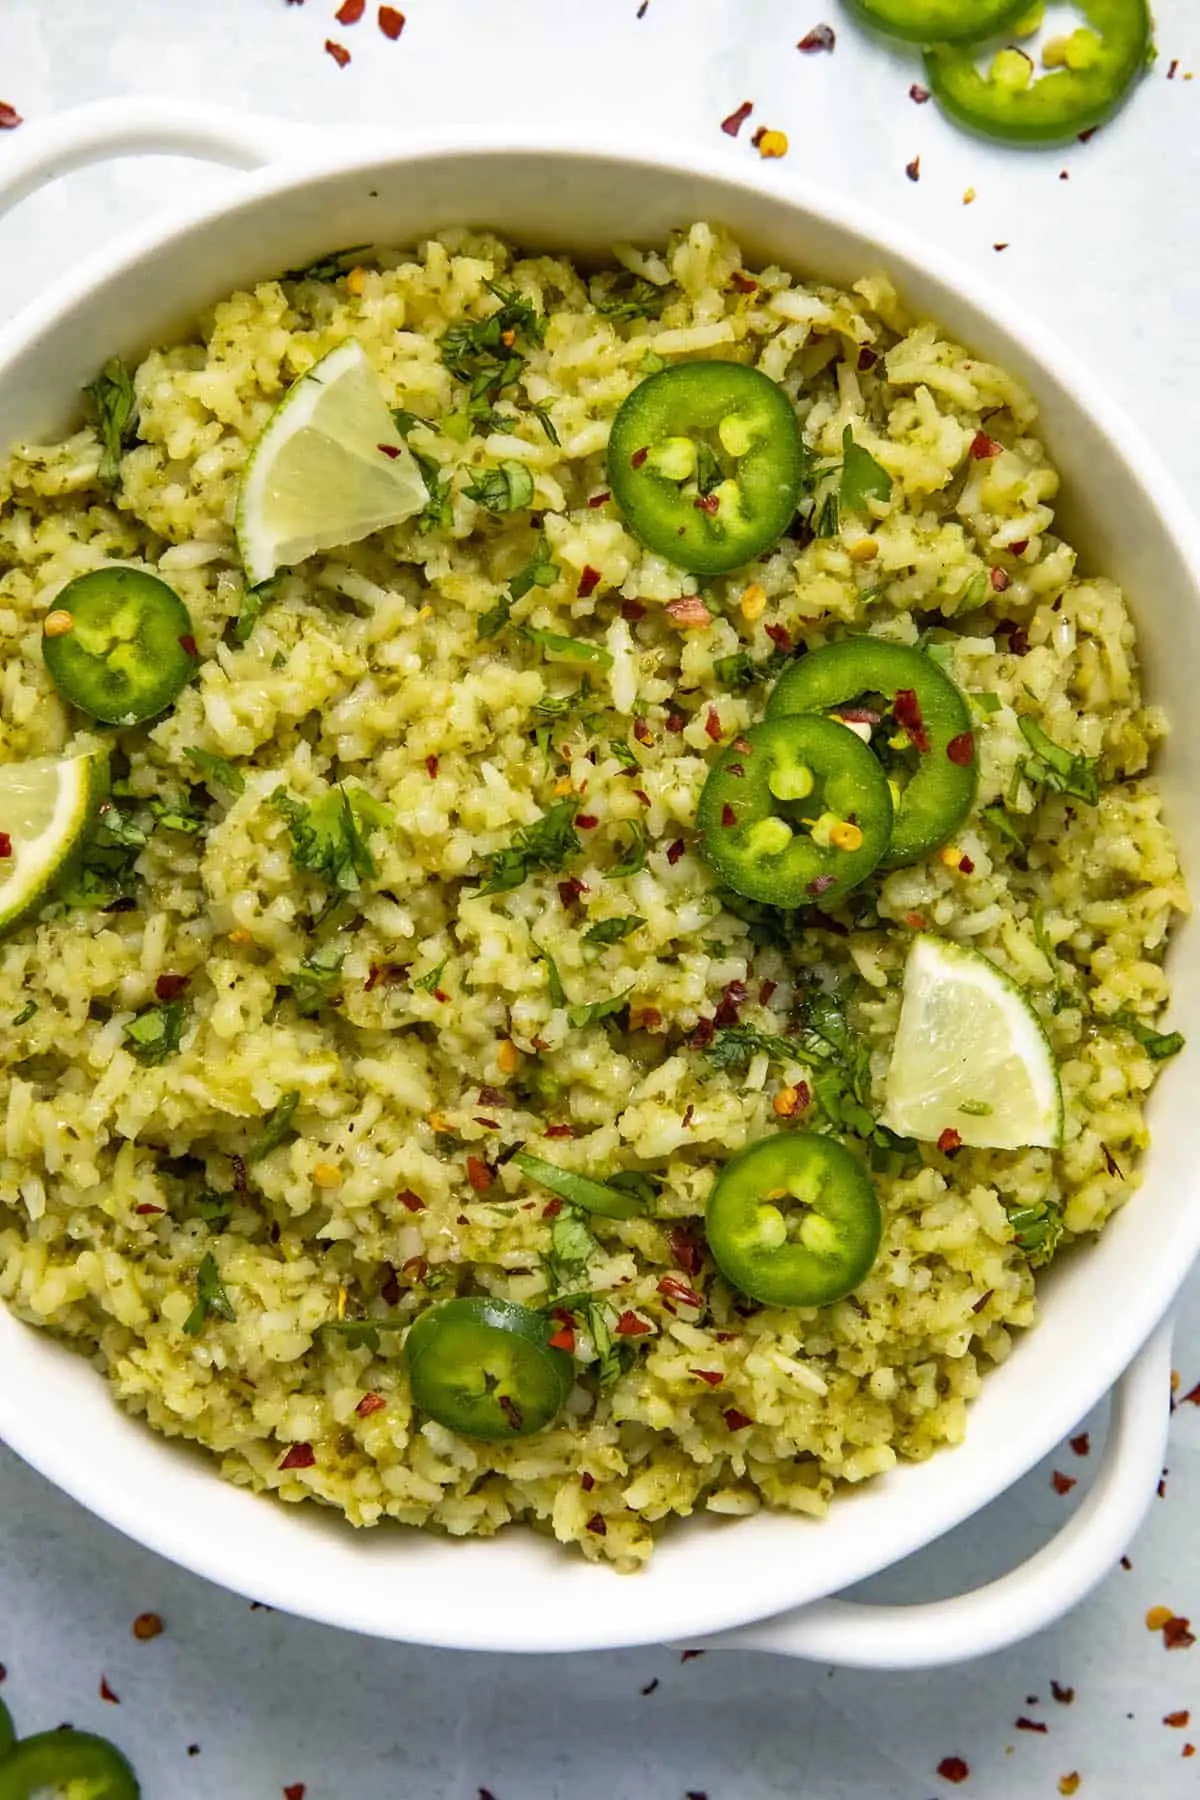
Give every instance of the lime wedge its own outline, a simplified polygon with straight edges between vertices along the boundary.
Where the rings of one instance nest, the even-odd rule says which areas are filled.
[[[416,514],[427,504],[428,493],[418,467],[398,431],[361,345],[350,339],[327,354],[290,389],[269,420],[253,450],[242,479],[236,521],[238,548],[251,587],[268,579],[280,568],[301,562],[317,552],[347,545]]]
[[[10,928],[45,897],[87,829],[102,783],[107,759],[93,754],[66,759],[45,758],[0,766],[0,932]]]
[[[900,1135],[935,1142],[950,1128],[964,1145],[989,1148],[1058,1147],[1062,1138],[1062,1100],[1057,1068],[1043,1028],[1020,988],[982,954],[947,940],[923,933],[914,940],[905,968],[900,1019],[886,1084],[886,1101],[881,1122]]]

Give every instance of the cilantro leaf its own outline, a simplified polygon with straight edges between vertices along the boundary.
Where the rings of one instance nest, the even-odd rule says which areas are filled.
[[[1023,775],[1035,787],[1073,797],[1087,804],[1097,805],[1100,797],[1099,759],[1069,752],[1054,742],[1032,718],[1024,714],[1017,720],[1021,731],[1034,754],[1023,763]]]
[[[743,650],[715,660],[714,667],[719,683],[725,688],[734,689],[752,684],[758,677],[758,670],[747,652]]]
[[[574,827],[575,802],[569,798],[553,803],[537,821],[518,829],[510,845],[490,856],[480,894],[505,892],[517,887],[536,869],[561,869],[568,857],[579,851],[581,844]]]
[[[549,442],[556,447],[561,447],[561,441],[547,405],[545,404],[531,403],[530,410],[538,420],[542,427]]]
[[[621,765],[625,770],[638,770],[640,765],[636,754],[626,740],[610,739],[608,747],[611,754]]]
[[[573,1028],[582,1028],[590,1024],[602,1021],[623,1011],[627,1005],[629,996],[633,989],[633,983],[630,987],[615,995],[594,1002],[569,1005],[567,1009],[568,1021]]]
[[[1139,1045],[1146,1050],[1151,1059],[1157,1061],[1169,1060],[1183,1049],[1186,1041],[1184,1035],[1178,1032],[1163,1034],[1146,1025],[1137,1015],[1127,1010],[1120,1010],[1109,1017],[1108,1022],[1119,1026],[1131,1034]]]
[[[186,1018],[186,1010],[183,1001],[173,1001],[162,1005],[145,1009],[125,1026],[125,1035],[138,1061],[147,1066],[157,1066],[179,1050]]]
[[[534,497],[534,482],[529,469],[522,463],[507,459],[494,467],[478,471],[475,480],[465,486],[464,492],[490,512],[497,515],[530,507]]]
[[[501,396],[519,380],[527,359],[515,347],[519,337],[538,344],[544,335],[545,325],[529,301],[490,282],[486,284],[500,302],[498,309],[483,320],[462,320],[448,327],[438,344],[441,358],[451,375],[468,389],[463,436],[473,422],[486,430],[495,422],[494,406]]]
[[[551,1231],[551,1250],[542,1260],[548,1293],[553,1297],[580,1283],[591,1258],[598,1248],[597,1242],[577,1209],[567,1205],[555,1217]]]
[[[558,575],[558,569],[550,553],[549,539],[542,533],[538,538],[531,560],[510,579],[507,594],[502,597],[480,617],[477,628],[478,635],[482,638],[494,636],[508,623],[515,603],[534,587],[546,588],[552,586]]]
[[[212,1233],[220,1233],[226,1229],[232,1216],[232,1196],[225,1194],[221,1194],[206,1190],[199,1195],[194,1203],[194,1209],[196,1214]]]
[[[347,259],[354,259],[370,248],[368,244],[358,245],[327,253],[308,265],[283,271],[279,279],[289,281],[303,281],[307,280],[327,282],[337,280],[348,272]]]
[[[292,860],[298,868],[317,877],[338,892],[353,892],[379,872],[368,842],[371,831],[391,823],[389,811],[363,789],[349,790],[340,785],[310,805],[296,800],[282,787],[271,793],[271,803],[287,822],[292,845]]]
[[[560,634],[541,628],[527,625],[522,628],[522,634],[548,657],[570,662],[586,662],[609,668],[612,663],[612,656],[604,647],[589,641]]]
[[[262,1131],[249,1147],[245,1155],[245,1161],[250,1164],[260,1161],[295,1134],[292,1122],[300,1101],[299,1091],[292,1090],[284,1094],[277,1104],[265,1118]]]
[[[658,319],[672,294],[670,286],[660,286],[641,276],[618,273],[593,300],[597,313],[620,320],[640,318]]]
[[[627,915],[600,920],[592,923],[584,933],[583,940],[585,945],[607,946],[619,943],[646,922],[640,915]]]
[[[11,1022],[15,1028],[28,1022],[39,1010],[37,1001],[29,1000],[13,1018]]]
[[[1010,817],[1003,805],[993,804],[982,809],[980,815],[1002,839],[1023,853],[1027,847],[1023,837],[1012,822]]]
[[[839,494],[837,488],[833,488],[827,494],[814,518],[813,527],[814,535],[819,539],[828,539],[836,536],[840,529],[840,513]]]
[[[409,410],[402,408],[392,408],[391,415],[395,426],[400,435],[407,439],[411,432],[418,427],[422,426],[431,425],[431,421],[425,419]]]
[[[431,968],[419,977],[412,980],[411,985],[412,989],[433,993],[439,989],[445,968],[449,959],[445,957],[441,962]]]
[[[214,1314],[230,1323],[236,1321],[236,1312],[222,1283],[216,1261],[211,1252],[206,1252],[200,1264],[196,1280],[196,1303],[183,1326],[183,1332],[194,1337],[200,1333],[210,1314]]]
[[[1048,1199],[1011,1209],[1008,1215],[1014,1234],[1014,1241],[1026,1254],[1031,1265],[1036,1268],[1048,1264],[1055,1254],[1063,1229],[1061,1209]]]
[[[648,835],[645,827],[639,819],[630,818],[619,822],[618,830],[628,838],[628,847],[618,861],[613,864],[608,872],[611,878],[626,878],[638,874],[645,866]]]
[[[320,947],[304,958],[290,978],[289,983],[293,998],[301,1015],[307,1017],[315,1015],[338,991],[340,973],[345,957],[345,952],[332,943]]]
[[[250,638],[267,603],[275,598],[279,585],[279,577],[272,577],[258,585],[245,590],[238,613],[229,631],[230,640],[237,645],[244,645]]]
[[[616,1312],[607,1302],[590,1297],[580,1309],[593,1344],[597,1365],[596,1372],[600,1391],[605,1392],[615,1384],[631,1365],[636,1355],[633,1345],[627,1342],[614,1340],[613,1332],[616,1321]]]
[[[566,997],[557,963],[549,951],[541,949],[540,954],[546,965],[547,971],[547,990],[552,1006],[562,1006],[566,1004]]]
[[[704,1054],[716,1070],[740,1070],[747,1066],[755,1054],[764,1053],[773,1061],[782,1062],[801,1059],[796,1041],[785,1036],[763,1033],[750,1026],[736,1025],[719,1030]]]
[[[98,470],[98,481],[110,490],[119,483],[121,460],[126,449],[137,440],[137,402],[130,370],[120,358],[112,358],[106,362],[97,378],[83,389],[90,404],[95,426],[102,445],[102,455]]]
[[[443,473],[443,468],[436,458],[413,449],[412,454],[426,486],[428,497],[426,505],[416,517],[416,528],[424,534],[438,529],[448,530],[452,523],[452,485],[450,476]]]
[[[86,839],[77,865],[66,887],[60,891],[59,898],[69,908],[92,909],[131,904],[137,886],[135,865],[148,840],[147,834],[128,811],[111,799],[101,806],[96,824]]]
[[[194,746],[185,748],[185,755],[195,766],[211,791],[215,785],[224,789],[232,795],[239,796],[245,789],[245,779],[237,765],[229,759]]]
[[[861,512],[867,510],[867,500],[874,497],[885,501],[891,497],[893,485],[892,478],[865,448],[855,442],[851,426],[847,425],[843,433],[843,462],[838,493],[840,507],[848,511]]]
[[[380,1348],[379,1333],[402,1330],[412,1322],[409,1315],[386,1315],[362,1319],[336,1319],[324,1321],[321,1328],[337,1333],[352,1347],[366,1347],[375,1352]]]
[[[206,822],[205,815],[192,806],[189,801],[178,799],[173,801],[154,796],[147,800],[148,809],[157,823],[168,829],[175,830],[188,835],[195,835],[205,830]]]

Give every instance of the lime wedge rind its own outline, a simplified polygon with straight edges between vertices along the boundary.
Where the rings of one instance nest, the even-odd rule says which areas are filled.
[[[0,932],[8,931],[43,901],[63,871],[89,825],[102,784],[105,759],[92,753],[68,759],[44,758],[0,766],[0,829],[9,851],[0,861]]]

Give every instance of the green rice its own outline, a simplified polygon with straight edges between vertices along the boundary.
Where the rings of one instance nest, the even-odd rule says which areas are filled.
[[[109,494],[92,428],[0,465],[0,761],[104,747],[114,754],[120,812],[146,835],[0,945],[0,1297],[94,1361],[123,1407],[210,1450],[228,1480],[346,1514],[484,1536],[519,1518],[623,1569],[639,1565],[672,1515],[824,1512],[836,1491],[962,1439],[969,1400],[1036,1316],[1034,1252],[1016,1240],[1029,1206],[1064,1243],[1095,1233],[1136,1188],[1155,1057],[1113,1014],[1153,1022],[1168,999],[1163,954],[1185,892],[1148,764],[1164,720],[1140,695],[1132,624],[1122,594],[1054,533],[1055,475],[1017,382],[910,317],[881,275],[839,292],[771,267],[745,279],[736,245],[699,223],[659,252],[617,251],[636,316],[604,310],[612,279],[466,231],[361,257],[362,273],[267,281],[212,308],[185,343],[151,352],[136,371],[140,435]],[[819,1073],[795,1057],[713,1055],[713,1014],[779,1037],[814,983],[839,996],[868,1103],[881,1099],[907,941],[920,924],[986,951],[1032,998],[1059,1059],[1067,1108],[1064,1150],[998,1153],[871,1147],[886,1224],[877,1266],[853,1296],[818,1311],[753,1307],[695,1258],[706,1195],[728,1154],[777,1127],[776,1094]],[[690,828],[713,748],[758,718],[783,650],[862,630],[929,649],[977,703],[980,799],[954,850],[868,882],[825,924],[815,910],[786,933],[723,903]],[[603,494],[605,446],[614,411],[649,367],[706,354],[755,363],[792,392],[819,470],[836,471],[845,427],[893,477],[892,495],[823,538],[801,530],[752,567],[704,586],[709,625],[682,629],[663,608],[698,585],[639,547]],[[252,622],[232,534],[239,477],[253,443],[290,383],[347,336],[360,340],[392,404],[421,416],[408,441],[450,481],[444,522],[400,527],[286,573]],[[485,1446],[412,1415],[398,1329],[369,1338],[328,1327],[340,1318],[409,1321],[433,1300],[478,1291],[540,1306],[558,1278],[602,1308],[577,1322],[578,1383],[559,1422],[534,1438]],[[198,676],[157,724],[98,735],[60,701],[41,662],[40,625],[65,580],[115,559],[159,572],[189,606],[201,658]],[[490,282],[527,300],[546,324],[491,426],[473,432],[438,342],[448,325],[495,309]],[[325,884],[296,867],[279,791],[310,805],[340,781],[387,809],[367,839],[378,872],[328,913]],[[519,1148],[594,1177],[643,1170],[658,1190],[650,1211],[626,1221],[547,1216],[548,1198],[505,1155]],[[554,570],[490,637],[478,629],[538,547],[528,510],[493,519],[463,492],[472,471],[507,459],[527,466]],[[479,878],[524,829],[568,799],[580,848],[497,893]],[[1030,783],[1018,708],[1069,752],[1100,760],[1098,806]],[[167,973],[189,976],[179,1050],[142,1062],[126,1030]],[[632,1310],[653,1328],[601,1365],[590,1326]],[[206,1255],[233,1314],[195,1308]],[[582,662],[521,634],[525,624],[595,647]],[[702,1292],[701,1312],[659,1291],[668,1274]],[[617,916],[641,922],[607,946],[586,931]],[[190,748],[236,765],[205,786]],[[1006,447],[977,461],[969,450],[980,430]],[[586,1023],[587,1006],[621,996],[619,1009]]]

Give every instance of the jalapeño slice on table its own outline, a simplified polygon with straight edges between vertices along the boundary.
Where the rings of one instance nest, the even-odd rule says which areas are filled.
[[[548,1343],[556,1322],[547,1314],[507,1301],[482,1296],[441,1301],[422,1314],[409,1332],[404,1349],[414,1405],[438,1423],[461,1435],[485,1441],[502,1441],[534,1434],[554,1421],[569,1393],[576,1373],[571,1357]]]
[[[705,856],[725,884],[742,896],[788,909],[818,901],[832,903],[865,879],[881,860],[891,840],[893,812],[890,790],[880,762],[854,733],[841,724],[816,713],[800,713],[766,720],[732,741],[711,768],[698,804],[697,823]]]
[[[16,1742],[16,1734],[10,1713],[4,1703],[0,1700],[0,1760],[8,1753]]]
[[[706,1211],[707,1238],[714,1258],[725,1277],[742,1292],[766,1305],[816,1307],[844,1298],[863,1280],[876,1258],[882,1231],[881,1210],[874,1185],[862,1164],[845,1146],[832,1138],[805,1132],[779,1132],[752,1145],[727,1162],[709,1196]]]
[[[139,1800],[141,1789],[131,1766],[113,1746],[97,1736],[68,1729],[44,1732],[21,1740],[0,1757],[0,1800],[33,1800],[40,1796],[77,1796],[91,1800]]]
[[[962,124],[986,136],[1014,142],[1047,143],[1063,142],[1100,123],[1115,110],[1146,65],[1152,48],[1152,22],[1146,0],[1076,0],[1088,24],[1067,37],[1054,40],[1043,50],[1043,61],[1052,65],[1039,77],[1032,57],[1016,47],[999,51],[986,74],[980,73],[972,47],[936,43],[925,53],[929,84],[942,107]]]
[[[1030,11],[1030,0],[851,0],[851,6],[869,26],[916,43],[975,42],[1009,28]]]
[[[804,448],[793,404],[786,392],[766,375],[747,365],[722,360],[678,364],[646,378],[627,397],[614,419],[608,450],[608,482],[629,528],[642,543],[682,569],[701,574],[720,574],[745,564],[777,543],[793,518],[802,483]]]
[[[838,714],[842,709],[884,735],[881,747],[888,759],[895,811],[892,838],[881,859],[885,869],[912,862],[949,841],[971,809],[977,782],[977,757],[968,704],[962,693],[933,660],[916,649],[861,635],[829,645],[793,664],[778,681],[767,705],[767,720],[810,712]]]
[[[109,724],[132,724],[154,717],[168,708],[196,671],[196,649],[189,613],[176,592],[156,577],[127,565],[113,564],[72,580],[61,590],[43,624],[43,657],[61,695],[93,718]]]

